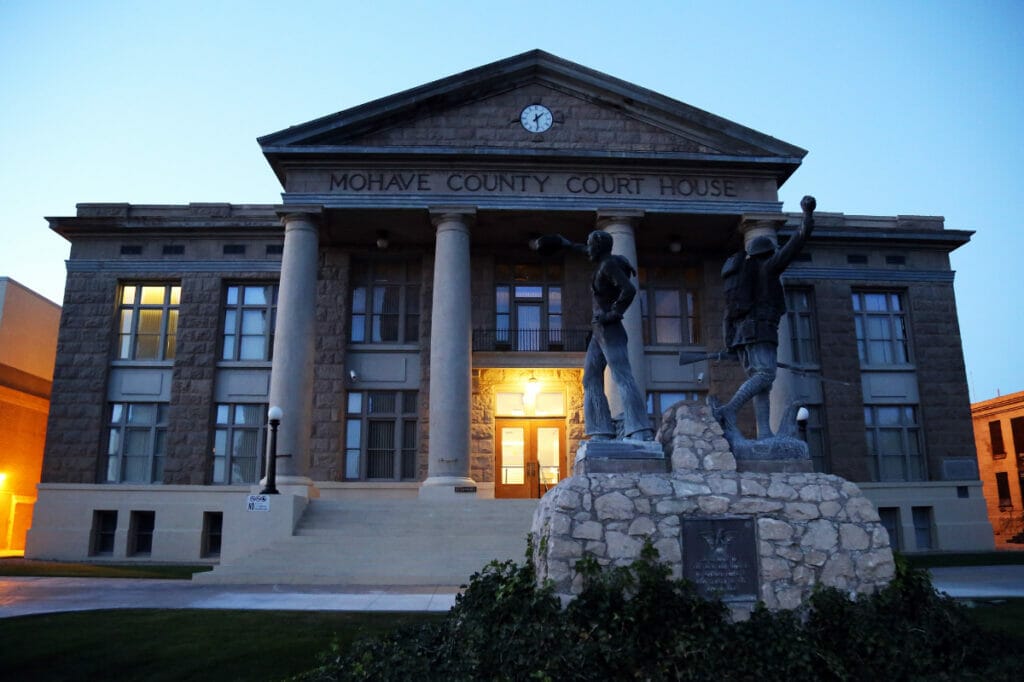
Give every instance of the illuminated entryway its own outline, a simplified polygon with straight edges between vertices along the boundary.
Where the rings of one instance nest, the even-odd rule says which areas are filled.
[[[538,498],[567,475],[566,444],[565,394],[561,386],[539,381],[531,372],[530,378],[521,385],[521,390],[500,390],[495,393],[495,496],[499,498]]]
[[[501,498],[536,498],[541,496],[566,476],[565,437],[565,420],[539,419],[505,420],[499,418],[496,422],[497,442],[495,496]]]

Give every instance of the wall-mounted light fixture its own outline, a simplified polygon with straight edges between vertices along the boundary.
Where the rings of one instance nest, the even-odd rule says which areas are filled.
[[[387,231],[383,230],[379,230],[377,233],[376,244],[377,248],[383,250],[388,248],[390,243],[389,240],[389,235]]]
[[[530,399],[535,398],[540,391],[542,385],[532,373],[526,384],[525,392]]]
[[[807,428],[809,420],[809,411],[806,407],[802,406],[797,410],[796,419],[801,439],[805,442],[807,441]]]

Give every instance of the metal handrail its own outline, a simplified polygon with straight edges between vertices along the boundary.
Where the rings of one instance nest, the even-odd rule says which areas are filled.
[[[542,352],[582,352],[586,350],[590,329],[474,329],[473,334],[473,351]]]

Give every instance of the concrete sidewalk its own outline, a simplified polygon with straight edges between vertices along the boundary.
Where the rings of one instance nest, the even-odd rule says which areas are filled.
[[[975,598],[993,598],[1024,597],[1024,565],[1005,565],[1001,566],[929,568],[934,588],[953,597],[962,599]]]
[[[11,577],[0,579],[0,618],[42,613],[119,608],[168,608],[213,609],[376,611],[446,611],[452,607],[460,588],[453,586],[350,587],[278,585],[199,585],[183,580]],[[961,599],[978,599],[1024,597],[1024,565],[1003,566],[935,568],[930,570],[934,586],[940,591]]]
[[[42,613],[103,609],[136,608],[374,611],[448,611],[453,605],[459,587],[413,586],[364,588],[356,587],[257,585],[197,585],[185,580],[10,577],[0,579],[0,618]]]

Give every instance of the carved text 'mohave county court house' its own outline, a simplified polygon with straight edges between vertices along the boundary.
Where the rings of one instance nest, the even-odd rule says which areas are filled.
[[[265,473],[268,406],[280,406],[278,486],[288,499],[320,500],[446,497],[538,497],[569,472],[583,434],[581,374],[590,315],[590,264],[578,256],[544,257],[528,247],[531,238],[555,232],[581,243],[593,229],[612,233],[615,251],[638,265],[638,294],[626,317],[630,357],[654,425],[673,403],[730,395],[744,376],[741,367],[726,360],[680,366],[679,352],[721,350],[722,262],[757,235],[785,241],[799,223],[800,213],[783,212],[777,190],[799,168],[805,150],[650,91],[536,50],[261,137],[258,144],[284,189],[281,204],[79,204],[77,215],[48,220],[72,244],[42,480],[28,556],[78,559],[90,556],[186,561],[215,560],[222,542],[240,553],[250,540],[231,520]],[[857,481],[879,508],[895,544],[908,551],[991,546],[978,477],[949,253],[969,241],[970,232],[946,229],[937,216],[844,216],[820,195],[816,233],[784,277],[788,310],[781,329],[780,359],[798,371],[780,370],[775,400],[803,399],[811,411],[806,433],[816,468]]]

